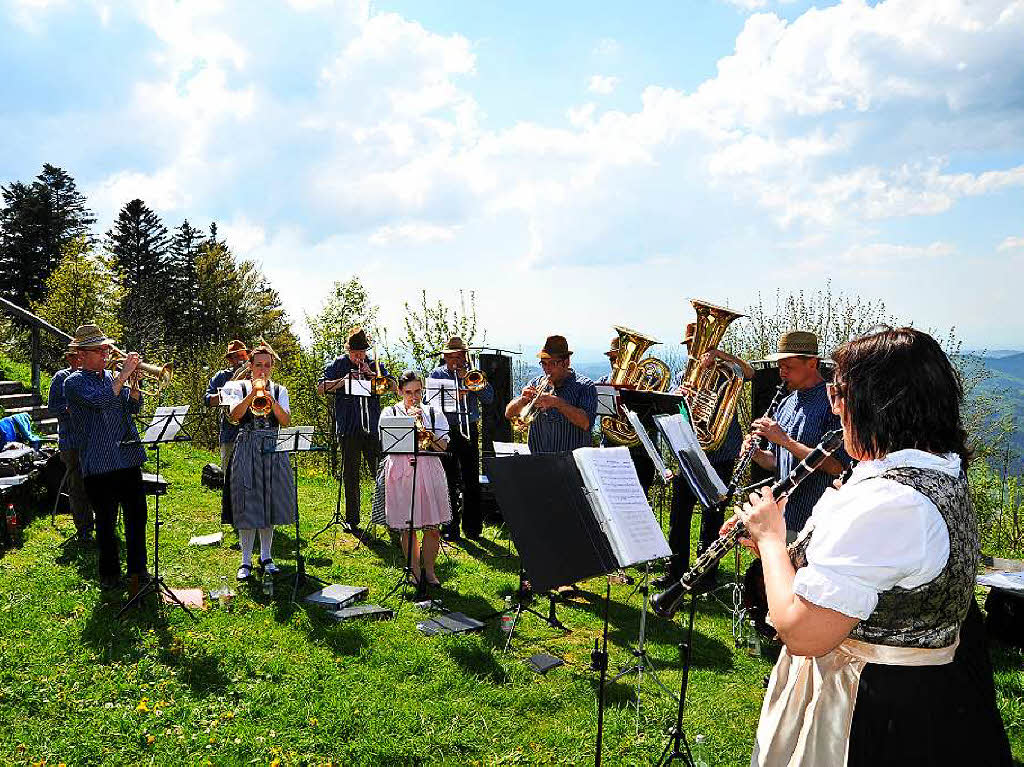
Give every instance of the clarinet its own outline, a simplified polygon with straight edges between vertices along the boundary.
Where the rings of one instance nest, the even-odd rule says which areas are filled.
[[[655,613],[661,617],[670,618],[675,614],[682,602],[684,597],[712,566],[719,562],[732,548],[745,531],[745,525],[737,520],[734,527],[711,544],[688,571],[675,583],[651,599],[651,606]],[[842,445],[843,434],[841,429],[826,433],[821,441],[787,477],[774,484],[770,489],[776,501],[787,495],[818,468],[820,464]]]
[[[738,487],[739,482],[746,471],[755,453],[765,447],[766,440],[762,437],[753,441],[745,454],[739,457],[735,466],[729,486],[722,505],[729,505]],[[773,417],[782,400],[788,392],[788,388],[785,382],[781,382],[778,386],[771,402],[762,417]]]

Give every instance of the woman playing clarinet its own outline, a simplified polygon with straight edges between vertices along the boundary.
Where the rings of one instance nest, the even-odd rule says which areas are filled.
[[[859,462],[842,488],[825,492],[797,540],[787,551],[783,501],[777,504],[769,491],[753,494],[738,515],[762,558],[770,618],[784,644],[763,703],[752,760],[753,765],[1010,765],[1007,738],[996,707],[993,681],[973,589],[979,554],[978,532],[964,471],[970,454],[961,420],[962,386],[949,360],[933,338],[913,328],[886,329],[849,342],[835,351],[836,375],[827,392],[834,412],[841,418],[846,451]]]

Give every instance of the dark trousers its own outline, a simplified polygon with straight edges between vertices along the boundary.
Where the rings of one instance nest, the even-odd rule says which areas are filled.
[[[119,505],[123,513],[127,567],[128,576],[146,572],[146,543],[147,503],[142,481],[142,468],[134,467],[85,477],[84,481],[87,494],[95,514],[99,577],[104,578],[115,578],[120,576],[119,544],[116,532],[116,522]]]
[[[360,473],[361,459],[365,458],[371,477],[375,477],[379,461],[380,451],[377,437],[361,430],[354,434],[340,435],[339,439],[342,450],[342,472],[345,495],[346,521],[349,526],[358,526],[360,521]]]
[[[683,477],[677,476],[672,479],[672,494],[668,542],[673,555],[670,561],[670,573],[677,577],[689,568],[689,539],[693,509],[698,501]],[[724,512],[717,508],[703,511],[701,521],[698,555],[719,537],[719,531],[724,521]],[[731,477],[735,461],[731,461],[710,464],[727,485]]]
[[[478,423],[474,422],[470,424],[468,441],[458,428],[449,431],[448,455],[441,458],[446,474],[453,516],[451,526],[452,532],[457,531],[461,520],[462,532],[468,536],[478,536],[482,531],[483,525],[480,506],[479,456],[478,439]],[[463,489],[463,502],[461,510],[457,503],[457,489],[460,479]]]

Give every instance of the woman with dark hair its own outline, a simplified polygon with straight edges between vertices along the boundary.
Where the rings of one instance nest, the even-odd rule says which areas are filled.
[[[271,555],[274,526],[294,523],[296,513],[294,480],[286,453],[268,450],[268,444],[272,447],[279,427],[287,427],[290,423],[289,397],[286,387],[270,380],[278,357],[269,344],[263,342],[251,351],[249,379],[237,381],[239,401],[231,407],[228,418],[240,427],[225,480],[229,492],[224,494],[228,501],[222,509],[222,521],[233,525],[238,533],[242,559],[236,576],[239,581],[247,580],[252,574],[252,552],[258,530],[260,540],[260,567],[271,576],[279,571]]]
[[[400,531],[403,554],[408,557],[412,545],[412,572],[414,580],[424,577],[429,585],[441,585],[435,573],[435,563],[440,543],[440,526],[451,522],[452,515],[445,472],[438,456],[389,454],[385,461],[385,509],[388,527]],[[448,442],[448,423],[444,413],[430,405],[422,406],[423,382],[414,371],[406,371],[397,382],[402,401],[384,410],[382,416],[413,416],[422,427],[420,449],[425,452],[444,450]],[[418,546],[415,530],[422,530],[422,550]],[[409,524],[410,513],[413,513],[413,531],[410,536]]]
[[[835,377],[828,390],[833,410],[841,418],[846,451],[859,462],[842,488],[825,492],[796,542],[787,551],[782,503],[776,503],[768,490],[753,494],[738,514],[762,560],[771,621],[784,644],[763,703],[752,760],[753,765],[1010,765],[1008,742],[995,703],[994,687],[973,590],[979,555],[978,533],[965,473],[969,451],[961,419],[962,387],[950,361],[932,337],[912,328],[885,329],[845,344],[834,353]]]

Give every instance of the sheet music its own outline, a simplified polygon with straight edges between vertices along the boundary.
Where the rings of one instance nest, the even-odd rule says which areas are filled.
[[[244,399],[244,394],[241,380],[237,381],[228,381],[219,391],[219,405],[227,407],[231,409]]]
[[[666,484],[669,471],[665,465],[660,452],[656,447],[645,427],[644,427],[636,413],[627,408],[623,408],[629,422],[633,427],[652,462],[657,470],[659,478]]]
[[[710,464],[689,423],[680,413],[672,416],[658,415],[654,417],[659,429],[671,446],[674,455],[679,458],[680,470],[703,505],[710,508],[727,494],[727,488]]]
[[[493,441],[493,446],[496,457],[503,457],[517,454],[524,455],[529,455],[531,452],[527,444],[519,443]]]
[[[178,434],[183,424],[185,416],[189,410],[189,406],[164,406],[156,408],[151,421],[140,441],[145,444],[153,444],[157,442],[166,442],[173,441]]]
[[[403,416],[381,415],[379,422],[379,427],[382,450],[385,454],[395,453],[400,454],[410,454],[415,452],[415,441],[414,420],[413,416]]]
[[[627,566],[672,555],[671,551],[645,495],[627,448],[579,448],[572,453],[579,468],[599,522],[606,534],[620,566]]]
[[[596,384],[597,400],[597,405],[596,416],[617,416],[617,405],[618,397],[616,388],[610,385]]]
[[[425,405],[432,405],[446,413],[454,413],[459,411],[459,387],[457,381],[447,379],[427,378],[423,401]]]
[[[296,426],[294,427],[283,427],[278,429],[274,450],[279,452],[300,451],[308,451],[313,449],[313,440],[314,426]]]

